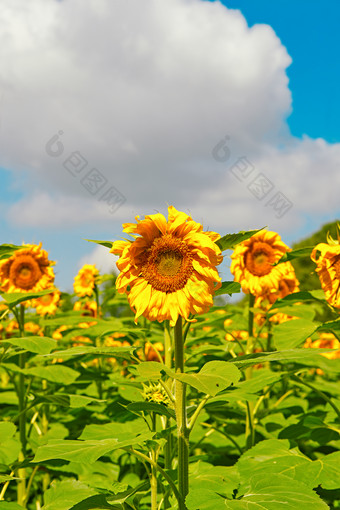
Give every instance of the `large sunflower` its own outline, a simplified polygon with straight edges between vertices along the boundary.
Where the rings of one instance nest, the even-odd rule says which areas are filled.
[[[74,281],[74,290],[77,296],[81,297],[88,296],[92,296],[95,287],[96,279],[99,275],[99,272],[95,265],[85,264],[79,271],[77,275],[75,276]]]
[[[213,305],[213,293],[221,284],[221,279],[215,266],[222,262],[221,251],[215,243],[221,236],[214,232],[203,231],[203,227],[184,212],[177,211],[173,206],[168,206],[168,222],[162,214],[147,215],[143,221],[136,217],[137,223],[123,223],[123,232],[133,235],[134,241],[115,241],[110,252],[120,256],[117,265],[120,273],[116,281],[117,290],[121,293],[127,292],[130,306],[135,313],[135,320],[142,315],[151,320],[161,321],[169,319],[173,326],[180,315],[188,320],[189,314],[198,314],[206,312]]]
[[[7,259],[0,261],[0,290],[4,292],[36,292],[44,290],[52,286],[54,279],[54,273],[52,268],[53,262],[48,260],[48,254],[45,250],[41,249],[41,243],[37,245],[24,244],[22,249],[18,249],[12,256]]]
[[[280,236],[274,232],[263,230],[254,235],[249,239],[237,245],[231,257],[232,259],[230,270],[234,275],[234,280],[240,283],[243,291],[258,296],[267,293],[278,292],[280,283],[284,277],[291,272],[291,265],[288,263],[281,263],[274,267],[274,265],[290,248],[282,242]]]
[[[340,245],[338,244],[331,245],[323,243],[319,243],[314,249],[311,254],[311,259],[317,264],[316,271],[318,274],[322,288],[325,294],[326,299],[330,304],[336,308],[340,308]]]

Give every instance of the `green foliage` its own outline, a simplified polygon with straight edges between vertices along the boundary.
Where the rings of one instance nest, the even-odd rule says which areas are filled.
[[[98,293],[99,313],[95,316],[80,306],[78,311],[72,310],[76,296],[66,294],[55,316],[37,316],[32,309],[24,309],[22,302],[43,293],[1,295],[11,307],[0,323],[0,510],[68,510],[106,509],[133,510],[166,510],[275,510],[280,508],[308,510],[340,509],[340,389],[339,385],[340,361],[331,347],[304,348],[327,333],[340,338],[340,318],[333,312],[323,321],[322,310],[329,310],[322,291],[308,288],[279,300],[254,323],[253,336],[249,339],[249,312],[247,308],[222,303],[184,325],[180,336],[184,359],[184,372],[175,367],[174,359],[179,347],[174,341],[174,331],[165,323],[149,322],[141,318],[136,325],[125,296],[116,293],[113,274],[101,278]],[[179,492],[177,436],[181,434],[180,422],[184,413],[188,417],[184,438],[189,450],[189,492],[183,505]],[[229,235],[219,240],[223,249],[229,249],[257,231]],[[236,282],[224,282],[215,295],[232,294],[241,291]],[[295,263],[305,262],[307,250],[302,247],[302,251],[289,253],[288,259]],[[271,323],[277,312],[298,318],[280,323]],[[252,419],[253,437],[249,442],[249,415]],[[157,495],[152,507],[150,496],[156,485]],[[14,323],[24,315],[25,319],[20,328]],[[20,496],[25,479],[25,496]],[[179,408],[179,399],[186,404]]]

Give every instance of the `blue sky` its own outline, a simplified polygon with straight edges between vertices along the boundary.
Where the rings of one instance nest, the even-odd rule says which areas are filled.
[[[339,23],[340,19],[340,3],[336,0],[327,0],[321,4],[319,0],[229,0],[221,2],[228,7],[241,10],[250,26],[259,23],[264,23],[271,26],[283,43],[292,59],[292,64],[288,68],[289,86],[293,95],[293,110],[288,119],[288,123],[293,135],[299,137],[306,133],[313,138],[321,137],[331,143],[340,142],[340,129],[339,125],[340,111],[339,91],[340,75],[339,55],[340,41]]]
[[[74,276],[82,263],[96,263],[106,271],[114,266],[113,256],[83,239],[116,239],[121,237],[121,224],[157,210],[166,215],[167,203],[191,213],[195,220],[222,234],[265,226],[277,231],[288,244],[310,234],[326,222],[339,218],[338,191],[340,184],[339,80],[340,66],[338,59],[340,3],[335,0],[322,3],[317,0],[233,0],[222,2],[203,0],[164,0],[160,2],[131,0],[128,5],[103,0],[85,4],[79,0],[33,0],[28,4],[22,0],[15,7],[10,0],[4,0],[4,8],[0,14],[0,46],[3,50],[0,78],[0,243],[42,243],[56,262],[56,283],[64,290],[71,290]],[[88,168],[96,168],[108,185],[114,185],[126,198],[126,203],[111,215],[106,204],[89,195],[79,179],[64,170],[63,159],[78,150],[88,162]],[[242,155],[273,188],[272,194],[280,192],[291,201],[292,207],[283,217],[277,217],[274,209],[250,192],[251,182],[237,180],[230,170]],[[232,158],[225,164],[214,161],[211,150],[227,134]],[[57,158],[48,155],[44,146],[59,130],[63,130],[64,156]],[[221,273],[228,278],[226,264]]]

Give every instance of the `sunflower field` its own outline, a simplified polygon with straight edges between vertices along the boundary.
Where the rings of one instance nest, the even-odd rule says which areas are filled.
[[[76,510],[99,509],[141,510],[311,510],[340,509],[340,240],[327,236],[323,243],[291,251],[277,233],[262,229],[223,235],[206,230],[189,216],[170,205],[167,219],[159,213],[123,225],[122,241],[96,241],[117,256],[118,276],[100,274],[95,265],[84,265],[74,279],[74,294],[61,293],[54,285],[54,263],[41,245],[0,245],[0,510]],[[322,289],[302,291],[291,261],[313,260]],[[222,282],[218,270],[221,263],[228,264],[234,280]],[[227,303],[225,297],[244,291],[244,298]]]

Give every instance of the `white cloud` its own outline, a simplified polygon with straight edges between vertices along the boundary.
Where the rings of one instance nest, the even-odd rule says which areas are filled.
[[[257,24],[250,29],[240,11],[228,9],[219,3],[196,0],[70,0],[59,2],[52,0],[3,0],[0,16],[0,96],[2,100],[0,143],[0,164],[9,168],[17,175],[21,172],[27,173],[24,198],[10,209],[9,218],[14,225],[68,227],[90,221],[129,221],[134,215],[148,213],[158,209],[165,212],[167,202],[187,210],[211,224],[232,230],[265,224],[287,229],[302,223],[305,214],[326,214],[329,209],[339,209],[335,194],[338,181],[339,144],[332,146],[321,140],[293,140],[284,122],[291,111],[291,99],[286,70],[292,60],[270,26]],[[294,203],[293,208],[281,220],[250,193],[246,183],[239,183],[226,169],[232,162],[245,154],[258,171],[262,173]],[[211,150],[226,133],[231,137],[232,157],[226,166],[213,160]],[[114,185],[128,200],[113,216],[106,203],[97,199]],[[105,184],[93,197],[81,181],[88,170],[97,168]],[[76,150],[87,160],[87,168],[73,176],[62,163]],[[46,153],[45,144],[60,130],[64,151],[55,158]]]
[[[109,274],[113,272],[117,274],[118,272],[115,264],[118,259],[118,257],[110,253],[109,249],[101,245],[97,245],[91,252],[85,255],[79,260],[78,265],[78,270],[85,264],[95,264],[99,270],[101,274]]]

